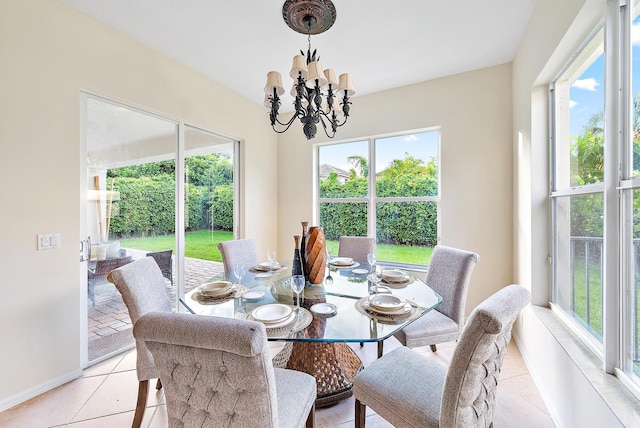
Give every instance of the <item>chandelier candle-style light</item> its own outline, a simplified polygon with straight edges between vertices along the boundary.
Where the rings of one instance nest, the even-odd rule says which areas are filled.
[[[336,20],[336,10],[331,0],[317,0],[313,1],[297,0],[286,0],[283,6],[283,18],[289,27],[298,32],[308,36],[308,49],[306,54],[301,50],[299,55],[294,56],[290,76],[294,81],[290,94],[295,97],[294,105],[295,111],[288,123],[282,122],[277,118],[281,102],[280,97],[285,92],[280,73],[271,70],[267,75],[264,106],[270,109],[270,121],[275,132],[282,133],[287,131],[297,117],[302,123],[304,134],[308,140],[315,137],[319,122],[328,138],[335,137],[337,128],[345,124],[349,116],[350,104],[349,98],[355,94],[351,77],[348,73],[341,74],[337,80],[333,69],[322,70],[316,50],[311,50],[311,35],[319,34],[329,29]],[[278,125],[284,129],[278,130]]]

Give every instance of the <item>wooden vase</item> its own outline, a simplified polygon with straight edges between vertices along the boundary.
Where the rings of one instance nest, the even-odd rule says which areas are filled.
[[[309,227],[305,248],[305,264],[304,268],[305,274],[308,274],[308,279],[311,284],[321,284],[324,279],[326,264],[326,242],[324,233],[322,227],[314,227]]]

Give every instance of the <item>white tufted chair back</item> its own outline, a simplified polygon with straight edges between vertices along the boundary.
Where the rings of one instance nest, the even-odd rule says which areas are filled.
[[[511,338],[512,327],[521,309],[530,302],[530,293],[519,285],[510,285],[500,290],[475,308],[465,326],[454,351],[445,381],[440,413],[440,427],[489,427],[493,421],[499,373]]]
[[[161,271],[156,261],[150,257],[145,257],[110,272],[107,277],[109,281],[113,283],[121,294],[133,325],[134,325],[141,316],[149,312],[172,311],[170,297]],[[136,341],[137,360],[136,365],[138,381],[158,378],[153,358],[143,342]]]
[[[434,359],[427,358],[406,347],[397,348],[372,363],[355,377],[353,393],[356,400],[355,413],[355,427],[365,428],[367,406],[395,426],[422,428],[486,428],[492,426],[499,372],[510,340],[512,327],[520,310],[530,301],[530,292],[518,285],[509,285],[491,296],[474,309],[460,336],[448,369]]]
[[[367,262],[367,253],[375,253],[376,249],[376,243],[374,238],[354,236],[341,236],[339,240],[338,257],[349,257],[358,262]]]
[[[278,378],[271,362],[264,325],[257,322],[187,314],[150,313],[139,319],[134,328],[135,338],[144,341],[153,354],[165,390],[169,427],[225,427],[230,428],[303,426],[315,399],[315,379],[304,373],[277,369],[297,376],[289,380],[291,389],[298,387],[297,401],[288,396],[286,414],[278,406]]]
[[[228,280],[233,280],[233,267],[237,265],[243,265],[248,269],[258,264],[258,260],[255,242],[251,239],[240,239],[221,242],[217,246],[221,254],[225,272],[225,275]]]

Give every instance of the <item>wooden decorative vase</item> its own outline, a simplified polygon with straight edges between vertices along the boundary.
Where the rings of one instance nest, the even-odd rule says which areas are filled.
[[[308,279],[311,284],[321,284],[324,279],[326,264],[326,242],[324,233],[322,227],[314,227],[309,228],[305,246],[305,261],[304,272],[308,275]]]

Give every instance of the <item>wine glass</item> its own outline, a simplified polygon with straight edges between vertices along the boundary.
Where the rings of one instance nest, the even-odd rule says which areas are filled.
[[[276,258],[276,252],[273,250],[268,250],[267,253],[267,259],[269,262],[270,271],[273,271],[274,267],[274,263]]]
[[[305,285],[305,279],[303,275],[293,275],[291,279],[291,286],[292,290],[296,293],[297,299],[297,305],[298,311],[300,308],[300,294],[303,290]]]
[[[246,266],[242,265],[235,265],[233,268],[234,274],[238,280],[239,281],[239,285],[242,285],[242,279],[246,273],[247,269]]]
[[[374,284],[370,288],[370,294],[377,294],[378,292],[378,286],[382,280],[383,278],[383,270],[381,266],[379,266],[375,265],[374,270],[369,276],[369,280]]]
[[[375,253],[368,253],[367,255],[367,259],[370,269],[370,273],[373,273],[375,268],[376,263],[377,261]]]
[[[331,265],[330,267],[332,250],[331,248],[327,246],[326,249],[328,276],[325,279],[325,284],[328,285],[332,285],[333,283],[333,279],[331,275]]]

